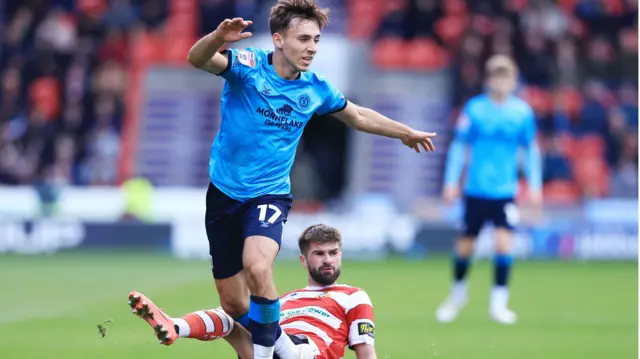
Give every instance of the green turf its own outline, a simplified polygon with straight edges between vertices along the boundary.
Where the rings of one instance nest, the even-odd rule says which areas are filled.
[[[489,263],[479,262],[472,270],[470,283],[472,300],[457,322],[443,326],[434,321],[434,310],[448,290],[448,262],[440,259],[417,262],[392,261],[344,264],[343,282],[365,288],[372,298],[376,312],[376,345],[379,359],[422,358],[499,359],[638,358],[637,263],[517,262],[512,291],[512,306],[519,314],[519,323],[511,327],[500,326],[488,321],[487,308],[491,269]],[[185,262],[158,256],[62,255],[46,257],[26,257],[0,256],[0,358],[94,359],[107,358],[127,359],[140,358],[236,358],[224,341],[205,343],[185,339],[170,348],[158,345],[150,328],[130,313],[126,298],[129,290],[141,290],[174,316],[198,309],[218,306],[207,262]],[[295,262],[278,264],[277,285],[281,292],[305,285],[305,273]],[[107,319],[113,319],[104,339],[99,336],[96,325]],[[346,358],[355,358],[350,352]]]

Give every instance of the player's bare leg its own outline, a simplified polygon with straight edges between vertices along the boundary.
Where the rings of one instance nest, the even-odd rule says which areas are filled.
[[[469,262],[474,249],[474,239],[471,237],[461,237],[456,242],[454,263],[453,267],[454,277],[454,281],[450,294],[440,306],[436,313],[436,318],[439,322],[446,323],[454,321],[457,317],[459,313],[466,305],[468,301],[468,296],[466,278],[469,268]]]
[[[496,322],[504,324],[514,324],[517,320],[517,315],[508,308],[508,302],[509,296],[508,283],[512,260],[511,254],[512,246],[512,233],[509,229],[503,228],[495,228],[495,249],[496,255],[494,261],[494,286],[491,293],[490,306],[490,317]]]
[[[249,311],[249,299],[250,293],[246,281],[245,271],[244,270],[231,277],[223,279],[216,279],[215,282],[216,288],[220,298],[220,303],[223,310],[243,326],[248,329],[249,325],[248,313]]]
[[[251,291],[250,310],[250,323],[249,328],[252,335],[255,359],[272,358],[276,346],[279,346],[278,355],[290,353],[294,344],[283,334],[279,326],[280,304],[273,277],[273,265],[279,250],[279,244],[270,238],[262,236],[250,236],[245,241],[243,253],[243,265],[246,272],[247,282]]]

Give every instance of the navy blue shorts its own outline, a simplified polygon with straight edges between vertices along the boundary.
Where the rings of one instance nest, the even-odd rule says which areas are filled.
[[[486,222],[491,222],[497,228],[506,228],[512,231],[518,220],[518,212],[515,204],[513,198],[503,199],[488,199],[466,196],[464,199],[465,206],[464,217],[464,227],[463,232],[464,236],[473,237],[477,237]]]
[[[283,228],[292,205],[292,195],[265,195],[243,202],[238,201],[227,196],[211,183],[207,192],[205,222],[214,279],[222,279],[232,277],[243,269],[242,257],[245,238],[252,236],[264,236],[272,239],[280,245],[283,233]]]

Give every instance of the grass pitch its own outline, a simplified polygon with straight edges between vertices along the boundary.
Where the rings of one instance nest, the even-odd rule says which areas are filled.
[[[629,359],[638,357],[638,290],[637,263],[517,262],[513,278],[511,304],[519,316],[519,323],[509,327],[494,324],[488,320],[488,297],[492,266],[487,262],[476,263],[472,269],[470,281],[471,301],[457,322],[446,326],[434,321],[434,310],[449,290],[449,263],[442,258],[416,262],[393,260],[378,262],[344,262],[342,282],[365,288],[374,302],[376,321],[376,346],[379,359],[425,358],[486,359],[530,359],[604,358]],[[138,290],[148,295],[171,315],[176,316],[199,309],[217,307],[218,303],[207,262],[189,262],[158,256],[66,254],[62,255],[30,257],[0,256],[0,359],[43,359],[236,358],[225,341],[203,342],[183,340],[170,347],[159,346],[150,328],[131,313],[126,301],[129,290]],[[295,262],[281,262],[276,269],[277,285],[280,293],[306,285],[306,274]],[[106,337],[102,338],[96,326],[112,319],[107,325]],[[355,358],[352,352],[345,358]]]

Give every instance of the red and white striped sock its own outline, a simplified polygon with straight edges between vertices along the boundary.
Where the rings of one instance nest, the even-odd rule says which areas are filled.
[[[220,308],[215,309],[199,311],[185,315],[181,318],[173,318],[173,322],[180,337],[192,338],[204,341],[209,341],[225,337],[232,331],[234,324],[234,320]]]

